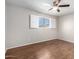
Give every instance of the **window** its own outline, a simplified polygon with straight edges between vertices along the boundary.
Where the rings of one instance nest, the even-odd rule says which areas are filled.
[[[49,25],[49,19],[42,17],[40,17],[39,20],[39,27],[48,27]]]
[[[56,23],[55,19],[52,19],[48,17],[43,16],[45,17],[42,16],[32,15],[29,16],[31,16],[30,19],[30,28],[56,28]]]

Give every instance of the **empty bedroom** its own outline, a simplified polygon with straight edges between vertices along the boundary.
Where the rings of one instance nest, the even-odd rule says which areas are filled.
[[[6,50],[5,55],[5,59],[74,59],[74,1],[72,0],[5,0],[5,52]]]

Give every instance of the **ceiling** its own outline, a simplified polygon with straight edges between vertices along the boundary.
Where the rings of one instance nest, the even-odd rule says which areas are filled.
[[[67,14],[74,13],[74,0],[61,0],[60,4],[70,4],[70,7],[66,7],[60,8],[61,12],[59,12],[59,13],[55,10],[48,11],[48,8],[49,10],[52,6],[51,7],[52,3],[52,0],[6,0],[6,3],[19,6],[27,8],[35,11],[47,14],[52,15],[58,16]]]

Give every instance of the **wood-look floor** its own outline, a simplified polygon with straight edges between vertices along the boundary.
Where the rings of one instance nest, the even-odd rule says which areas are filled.
[[[6,59],[74,59],[74,44],[69,42],[64,41],[56,39],[54,40],[52,40],[44,42],[33,44],[24,46],[11,49],[9,49],[6,53]]]

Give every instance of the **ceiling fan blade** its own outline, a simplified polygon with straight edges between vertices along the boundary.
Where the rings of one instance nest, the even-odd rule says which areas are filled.
[[[61,0],[55,0],[54,2],[53,0],[53,5],[56,6],[60,3]]]
[[[53,9],[54,8],[50,8],[49,11]]]
[[[67,4],[65,5],[59,5],[59,7],[69,7],[71,5]]]

